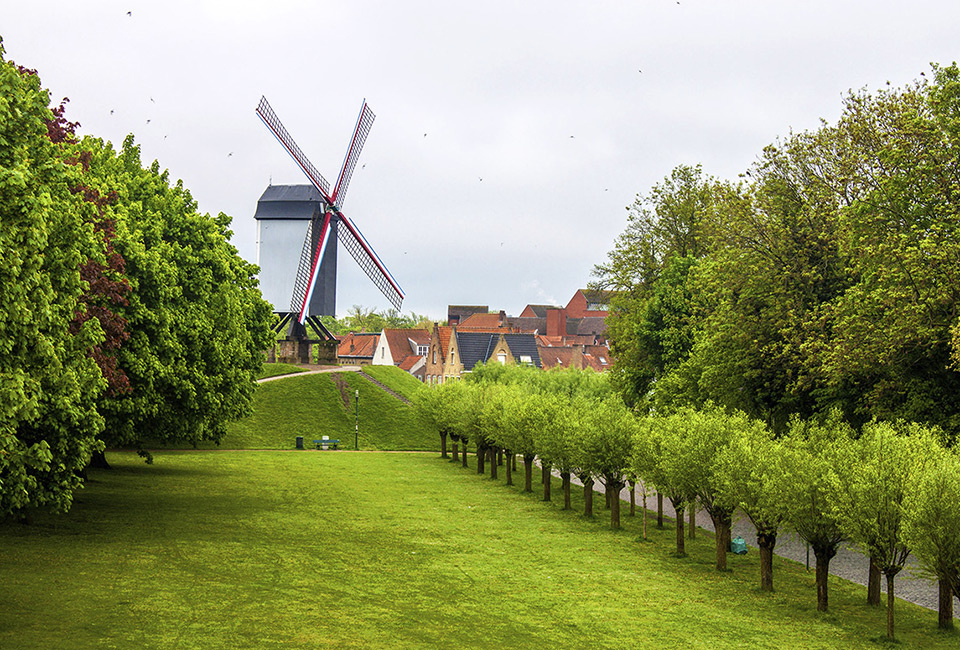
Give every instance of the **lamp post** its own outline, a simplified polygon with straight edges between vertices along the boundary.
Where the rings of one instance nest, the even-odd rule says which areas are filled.
[[[355,392],[355,450],[358,450],[358,441],[359,419],[358,413],[359,409],[359,388]]]

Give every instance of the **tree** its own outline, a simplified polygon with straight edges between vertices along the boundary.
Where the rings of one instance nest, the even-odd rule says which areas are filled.
[[[82,165],[64,155],[65,148],[52,142],[48,127],[57,121],[48,107],[49,99],[35,72],[24,70],[3,59],[3,50],[0,46],[0,160],[0,290],[0,346],[0,478],[0,516],[23,516],[39,506],[62,512],[70,508],[74,491],[82,485],[80,475],[94,451],[101,448],[97,438],[104,425],[94,402],[106,385],[92,354],[104,336],[97,319],[77,320],[76,316],[86,311],[80,297],[89,289],[81,276],[80,265],[102,253],[102,240],[84,216],[92,216],[93,208],[69,190],[79,186]]]
[[[757,531],[757,541],[760,558],[760,586],[762,591],[773,591],[773,556],[779,530],[786,516],[783,499],[776,488],[774,477],[784,474],[782,445],[761,421],[751,420],[736,428],[726,448],[722,450],[717,460],[720,490],[733,496],[737,505],[753,523]]]
[[[560,473],[564,498],[564,511],[571,508],[571,473],[576,470],[580,459],[580,438],[581,432],[579,407],[582,403],[572,402],[563,395],[543,395],[537,406],[545,416],[538,421],[540,425],[534,434],[535,445],[544,467],[556,468]],[[548,500],[549,492],[546,488],[544,500]]]
[[[424,420],[432,424],[437,430],[441,439],[441,458],[448,458],[447,449],[447,437],[450,433],[449,426],[444,417],[446,413],[442,400],[442,394],[437,390],[420,390],[415,394],[413,402],[414,407]]]
[[[887,638],[894,639],[894,578],[902,569],[911,550],[903,533],[904,502],[916,486],[928,463],[938,455],[942,448],[929,430],[917,425],[873,421],[867,424],[856,441],[845,440],[848,449],[839,456],[843,464],[838,475],[844,477],[836,487],[837,498],[833,505],[835,514],[851,540],[863,548],[875,561],[886,578],[887,588]]]
[[[787,522],[814,551],[816,562],[817,607],[819,611],[827,611],[829,564],[839,546],[848,536],[836,513],[837,497],[845,479],[843,468],[849,466],[842,456],[849,448],[848,441],[853,435],[852,429],[842,421],[839,412],[835,411],[821,422],[795,418],[789,423],[787,432],[783,439],[782,473],[774,477],[774,491],[781,495]]]
[[[907,494],[903,506],[903,534],[923,570],[941,582],[938,626],[944,630],[954,628],[952,607],[953,595],[960,594],[960,510],[957,506],[960,501],[960,457],[954,452],[940,454],[929,463],[917,481],[914,489]]]
[[[611,528],[620,529],[620,493],[624,486],[630,467],[637,427],[636,417],[626,408],[619,395],[612,395],[598,402],[582,402],[575,404],[575,408],[582,413],[583,423],[581,434],[584,460],[582,464],[589,468],[591,474],[602,478],[610,504]]]
[[[215,218],[197,213],[197,205],[182,183],[170,184],[167,172],[161,172],[156,161],[147,170],[141,166],[138,148],[129,136],[118,153],[98,139],[86,138],[81,144],[89,159],[87,185],[103,194],[116,195],[116,201],[106,207],[106,214],[117,223],[114,246],[126,262],[124,273],[131,286],[129,301],[117,311],[126,321],[129,340],[116,353],[118,364],[130,380],[130,392],[102,397],[98,406],[107,423],[103,436],[108,446],[142,446],[144,441],[197,443],[203,440],[221,441],[228,423],[249,413],[264,350],[270,342],[271,309],[257,290],[256,267],[244,261],[230,242],[230,218],[222,213]]]

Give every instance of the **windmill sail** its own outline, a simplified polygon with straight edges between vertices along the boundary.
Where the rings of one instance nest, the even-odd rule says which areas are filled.
[[[376,254],[351,219],[344,217],[339,223],[347,228],[338,228],[337,233],[341,242],[357,263],[383,294],[399,312],[405,294]]]
[[[329,183],[307,158],[280,121],[265,97],[262,96],[256,112],[265,124],[274,134],[305,174],[328,202],[331,202],[329,196]]]
[[[336,186],[331,197],[336,208],[340,209],[361,151],[374,121],[375,115],[364,100],[357,122],[352,139],[344,160]]]

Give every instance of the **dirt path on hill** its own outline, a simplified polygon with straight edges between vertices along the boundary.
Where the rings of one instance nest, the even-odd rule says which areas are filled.
[[[257,383],[263,383],[271,381],[315,374],[343,372],[361,372],[360,366],[331,366],[309,365],[304,365],[303,368],[307,368],[308,370],[270,377],[257,380]]]

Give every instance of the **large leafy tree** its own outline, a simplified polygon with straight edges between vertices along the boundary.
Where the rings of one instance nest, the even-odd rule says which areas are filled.
[[[117,198],[106,210],[116,226],[114,245],[125,261],[125,275],[132,288],[128,303],[118,310],[125,319],[130,340],[116,353],[119,364],[130,380],[130,392],[106,396],[99,403],[107,424],[103,437],[108,446],[141,446],[145,441],[194,443],[204,440],[221,441],[228,423],[249,413],[257,373],[262,363],[262,350],[270,343],[270,307],[260,296],[255,277],[256,267],[242,260],[230,242],[230,218],[222,213],[214,218],[198,212],[195,201],[181,183],[171,184],[167,172],[161,172],[156,162],[144,169],[132,137],[126,139],[119,153],[98,139],[87,138],[82,143],[89,157],[88,185]]]
[[[104,426],[94,401],[105,385],[92,353],[104,337],[98,320],[77,318],[86,312],[81,298],[88,288],[81,277],[80,266],[103,250],[89,219],[93,207],[71,191],[78,186],[82,168],[77,160],[68,160],[62,145],[54,143],[47,126],[57,124],[37,75],[4,60],[0,46],[0,234],[0,474],[0,515],[23,515],[37,506],[66,511],[81,481],[80,474],[99,444],[96,438]]]

